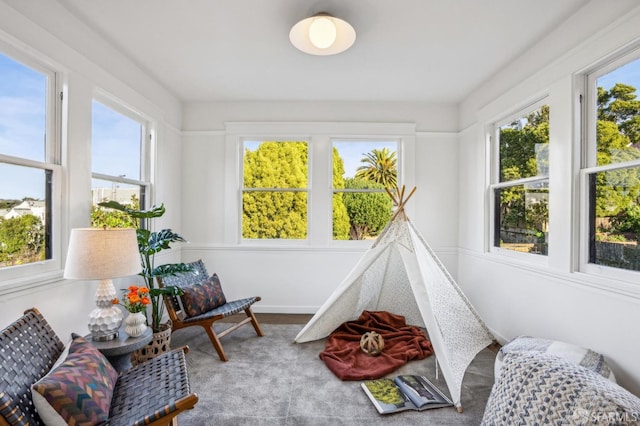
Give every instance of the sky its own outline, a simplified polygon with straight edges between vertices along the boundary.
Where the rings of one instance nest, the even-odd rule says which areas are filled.
[[[46,76],[5,56],[0,53],[0,154],[22,157],[38,161],[45,161],[44,145],[46,107],[44,103],[47,80]],[[140,141],[140,125],[131,119],[115,112],[94,101],[92,130],[94,143],[93,171],[116,176],[124,176],[134,179],[139,179],[140,152],[138,147],[131,146],[131,141]],[[44,171],[37,169],[0,163],[0,199],[44,198]],[[364,141],[356,143],[335,141],[334,144],[338,149],[345,165],[345,177],[352,177],[360,165],[363,154],[387,146],[395,150],[395,143],[368,142]],[[599,78],[597,84],[607,89],[611,88],[616,82],[624,82],[640,89],[640,58]]]

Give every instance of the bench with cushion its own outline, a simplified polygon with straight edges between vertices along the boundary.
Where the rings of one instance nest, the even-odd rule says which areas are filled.
[[[158,278],[160,286],[173,286],[180,287],[185,293],[181,296],[164,296],[165,303],[171,321],[173,330],[194,326],[200,326],[205,329],[221,361],[229,361],[220,341],[221,338],[248,323],[252,324],[258,336],[263,336],[263,332],[251,308],[254,303],[262,299],[257,296],[231,301],[226,300],[217,273],[210,276],[202,260],[199,260],[188,264],[193,268],[193,273],[185,273]],[[220,332],[216,332],[214,322],[244,311],[246,315],[244,319]]]
[[[24,312],[23,316],[0,332],[0,425],[43,425],[71,424],[82,425],[98,424],[121,425],[177,425],[177,415],[185,410],[193,408],[198,400],[197,394],[191,392],[185,358],[186,348],[177,349],[159,356],[143,364],[118,374],[105,357],[89,342],[80,336],[74,336],[67,348],[37,309],[33,308]]]

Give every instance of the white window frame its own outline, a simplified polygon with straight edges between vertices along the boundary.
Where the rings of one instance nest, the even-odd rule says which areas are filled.
[[[98,89],[94,92],[93,101],[98,102],[112,110],[140,124],[141,128],[140,155],[140,179],[133,179],[124,177],[98,173],[92,170],[91,175],[92,179],[97,179],[117,183],[139,186],[144,193],[140,200],[140,209],[145,209],[152,205],[152,186],[150,181],[151,169],[151,155],[153,138],[155,133],[155,123],[145,115],[133,109],[123,102],[112,96],[107,92]]]
[[[370,142],[374,143],[379,142],[379,143],[392,142],[396,144],[397,176],[398,187],[402,186],[403,179],[402,175],[403,171],[400,165],[403,157],[403,144],[401,139],[396,137],[395,138],[378,136],[371,138],[346,138],[330,137],[330,148],[332,151],[334,142],[342,142],[365,143]],[[383,190],[371,189],[353,190],[355,189],[337,189],[333,187],[333,163],[331,160],[331,173],[329,177],[329,183],[332,189],[331,194],[332,196],[337,193],[387,193]],[[336,244],[360,244],[355,242],[355,240],[333,240],[333,229],[331,228],[331,233],[330,237],[334,242]],[[333,223],[332,216],[330,221]]]
[[[487,128],[487,139],[489,146],[489,184],[487,190],[488,220],[487,251],[492,254],[511,259],[547,266],[549,262],[549,255],[520,252],[496,246],[494,241],[496,229],[495,191],[501,189],[547,180],[551,184],[549,175],[528,177],[510,181],[500,182],[500,158],[499,133],[501,127],[537,110],[546,105],[550,105],[549,95],[545,94],[509,113],[495,120]]]
[[[636,288],[640,271],[635,271],[595,264],[589,262],[590,250],[589,240],[590,236],[590,222],[589,213],[590,209],[589,176],[595,173],[635,167],[640,167],[640,160],[636,160],[597,166],[597,143],[596,139],[597,115],[597,99],[596,80],[600,77],[627,63],[640,58],[640,49],[636,45],[634,50],[625,52],[612,59],[608,59],[593,67],[581,76],[584,82],[584,92],[586,96],[582,104],[582,118],[584,122],[582,129],[585,134],[582,139],[581,150],[581,167],[579,173],[579,197],[580,213],[579,217],[578,270],[590,276],[613,280],[603,285],[606,288],[611,287],[618,288],[627,286],[619,283],[618,281],[631,282]]]
[[[295,244],[308,240],[311,231],[310,222],[311,196],[312,190],[311,172],[312,156],[311,152],[312,148],[311,141],[306,138],[278,138],[276,139],[268,137],[254,138],[242,137],[239,144],[241,161],[240,162],[240,181],[241,185],[240,194],[240,203],[239,212],[242,217],[243,206],[242,195],[245,192],[301,192],[307,194],[307,207],[306,232],[307,238],[303,239],[274,239],[244,238],[242,235],[242,221],[241,217],[239,218],[240,224],[240,238],[243,243],[254,244],[268,244],[269,241],[277,241],[286,244]],[[280,143],[303,142],[307,144],[307,184],[305,188],[286,188],[282,187],[272,188],[248,188],[244,186],[244,143],[249,141],[258,142],[272,141]]]
[[[370,246],[370,241],[345,241],[333,240],[332,233],[332,150],[333,140],[398,140],[398,165],[399,185],[405,184],[411,188],[415,183],[415,142],[416,132],[414,123],[299,122],[226,122],[225,127],[225,175],[224,240],[225,244],[249,248],[254,247],[267,247],[273,249],[293,247],[324,248],[345,247],[359,249]],[[307,141],[309,145],[308,212],[308,232],[306,240],[246,240],[241,238],[243,144],[245,140],[294,140]],[[408,205],[407,209],[411,215],[413,207]]]
[[[45,75],[47,80],[45,157],[44,161],[40,161],[0,154],[0,162],[52,171],[52,176],[50,200],[51,206],[50,238],[51,258],[46,260],[23,265],[0,268],[0,295],[6,294],[27,289],[52,282],[62,276],[62,261],[64,257],[62,252],[62,218],[63,170],[61,166],[61,141],[62,125],[61,120],[64,101],[63,96],[63,83],[64,78],[61,71],[56,69],[49,61],[34,54],[28,54],[12,45],[0,40],[0,52],[14,60]]]

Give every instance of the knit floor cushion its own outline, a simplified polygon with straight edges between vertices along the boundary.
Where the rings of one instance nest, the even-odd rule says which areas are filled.
[[[540,338],[536,338],[527,336],[519,336],[501,348],[495,360],[494,369],[495,380],[497,381],[500,375],[504,357],[509,353],[514,353],[531,352],[552,354],[598,373],[602,376],[615,383],[616,381],[614,374],[606,363],[603,355],[592,350],[563,342]]]
[[[638,424],[640,420],[640,399],[616,384],[606,379],[598,373],[557,356],[538,352],[515,352],[504,355],[501,375],[494,385],[487,403],[481,425],[494,426],[549,424],[557,425],[572,424],[578,425],[597,424]]]

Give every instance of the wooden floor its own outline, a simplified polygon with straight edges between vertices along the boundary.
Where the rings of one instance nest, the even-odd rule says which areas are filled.
[[[310,320],[313,315],[311,314],[284,314],[262,313],[255,313],[256,317],[261,324],[306,324]],[[242,313],[240,314],[236,314],[220,320],[222,322],[238,322],[247,317]]]

